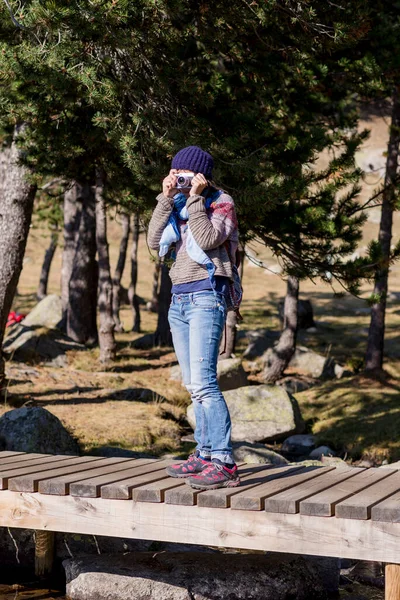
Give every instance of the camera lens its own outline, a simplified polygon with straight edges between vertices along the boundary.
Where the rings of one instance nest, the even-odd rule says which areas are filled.
[[[178,176],[177,179],[177,183],[180,185],[184,184],[186,180],[186,178],[182,176]]]

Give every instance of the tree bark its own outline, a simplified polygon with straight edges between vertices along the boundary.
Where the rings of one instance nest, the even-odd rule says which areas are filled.
[[[121,302],[121,298],[120,294],[121,290],[121,280],[125,266],[130,229],[130,218],[128,214],[122,212],[121,216],[122,226],[122,236],[120,244],[118,260],[113,279],[113,315],[115,326],[115,331],[122,332],[124,331],[119,314]]]
[[[221,342],[219,360],[222,360],[226,358],[231,358],[234,353],[235,349],[237,328],[237,320],[236,313],[232,310],[227,313],[226,325],[225,325],[224,331]]]
[[[284,316],[283,329],[277,345],[271,352],[271,357],[263,373],[263,380],[267,383],[274,383],[281,378],[291,359],[295,352],[298,326],[298,308],[299,286],[299,279],[293,276],[289,276],[287,282],[287,291],[284,306]]]
[[[98,297],[99,321],[100,326],[99,330],[100,362],[104,364],[114,361],[116,354],[116,345],[114,335],[114,329],[115,325],[113,315],[113,286],[112,282],[109,255],[109,249],[107,237],[107,230],[106,209],[104,197],[104,191],[105,173],[100,169],[96,169],[96,242],[98,257],[99,292]]]
[[[87,182],[77,182],[78,192],[77,196],[81,201],[81,213],[76,245],[69,284],[69,298],[67,310],[67,335],[81,344],[95,345],[98,340],[96,317],[98,273],[96,259],[96,234],[95,201],[94,193],[91,184]]]
[[[133,315],[133,322],[132,331],[136,332],[140,332],[140,325],[141,323],[139,299],[136,292],[138,268],[138,245],[140,229],[139,214],[137,211],[133,218],[132,230],[133,236],[133,241],[131,251],[131,282],[128,293]]]
[[[171,292],[172,284],[169,275],[169,270],[166,263],[162,262],[160,271],[161,271],[160,291],[158,297],[158,317],[157,328],[154,337],[154,344],[158,346],[172,346],[172,337],[168,320],[168,312],[171,299]]]
[[[366,372],[378,371],[382,369],[384,353],[385,317],[388,286],[388,281],[393,219],[394,205],[396,197],[396,180],[398,165],[400,138],[400,105],[399,90],[395,89],[392,96],[392,109],[390,133],[388,148],[384,189],[382,196],[381,218],[378,238],[381,249],[381,262],[376,271],[375,277],[374,294],[380,298],[372,307],[367,346],[366,359]]]
[[[51,238],[50,243],[47,249],[46,249],[41,271],[40,279],[38,288],[37,293],[37,298],[40,302],[47,294],[48,281],[52,262],[58,243],[58,232],[54,230],[51,234]]]
[[[28,170],[19,163],[23,153],[17,146],[17,139],[22,127],[16,127],[11,146],[0,152],[0,394],[3,387],[5,378],[4,371],[5,367],[1,352],[7,318],[12,305],[22,267],[28,234],[32,215],[36,186],[28,181]]]
[[[63,211],[64,219],[64,245],[62,257],[61,282],[61,294],[64,330],[67,331],[67,314],[69,302],[69,287],[71,278],[81,216],[82,200],[80,196],[81,186],[74,180],[64,194],[64,207]]]
[[[161,260],[157,257],[153,273],[152,294],[151,299],[147,305],[147,309],[153,312],[158,312],[158,304],[159,286],[159,282],[161,266]]]

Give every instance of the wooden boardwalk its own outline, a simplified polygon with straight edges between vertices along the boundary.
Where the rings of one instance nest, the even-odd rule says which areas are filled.
[[[184,481],[168,477],[164,469],[171,461],[144,459],[56,456],[0,451],[0,526],[19,527],[53,532],[58,531],[199,544],[213,546],[354,558],[400,564],[400,471],[383,468],[320,467],[240,465],[241,487],[204,491],[193,490]]]

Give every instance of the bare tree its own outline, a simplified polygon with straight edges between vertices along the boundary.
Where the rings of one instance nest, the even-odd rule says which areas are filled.
[[[274,383],[281,378],[291,359],[295,352],[298,326],[298,308],[299,286],[299,279],[293,276],[288,276],[287,283],[287,291],[284,304],[284,312],[283,329],[277,345],[268,353],[268,360],[262,376],[264,381],[268,383]]]
[[[7,318],[10,311],[21,271],[32,214],[36,187],[28,178],[29,172],[21,163],[22,152],[17,145],[17,138],[24,126],[15,128],[13,139],[11,146],[3,149],[0,153],[0,391],[3,387],[5,375],[4,371],[5,365],[1,354],[1,350]]]
[[[390,134],[388,145],[385,180],[382,196],[381,218],[378,238],[381,252],[380,262],[375,274],[374,297],[378,300],[372,305],[366,356],[366,371],[378,371],[382,369],[384,353],[385,317],[388,286],[389,265],[390,261],[393,218],[398,185],[397,178],[400,138],[400,106],[399,89],[395,88],[392,95],[392,108]]]
[[[113,302],[113,286],[111,276],[107,235],[107,228],[106,209],[104,197],[104,192],[105,174],[99,167],[96,171],[96,190],[95,194],[96,202],[96,243],[98,255],[99,290],[98,297],[99,319],[100,323],[99,332],[100,358],[100,363],[107,363],[115,360],[116,351],[116,347],[114,335]]]
[[[119,332],[123,332],[123,328],[119,314],[121,302],[121,281],[126,261],[127,250],[130,231],[130,218],[128,214],[122,212],[121,216],[122,232],[122,236],[120,244],[118,260],[113,279],[113,315],[115,326],[115,330]]]
[[[159,285],[161,262],[158,256],[155,263],[153,274],[152,287],[152,295],[151,299],[147,304],[147,309],[153,312],[158,312],[158,305]]]
[[[139,212],[135,212],[132,227],[133,241],[131,251],[131,282],[128,293],[133,315],[133,324],[132,331],[136,332],[140,332],[140,310],[139,299],[136,292],[138,269],[138,246],[140,229]]]
[[[37,299],[42,300],[47,294],[48,281],[50,272],[51,266],[58,243],[59,234],[57,230],[51,232],[50,244],[49,245],[45,252],[37,293]]]
[[[98,339],[96,317],[97,309],[97,290],[98,276],[96,258],[96,231],[95,208],[95,198],[93,188],[89,181],[77,182],[77,198],[80,204],[80,214],[79,225],[69,284],[67,314],[67,334],[75,341],[89,345],[97,344]]]

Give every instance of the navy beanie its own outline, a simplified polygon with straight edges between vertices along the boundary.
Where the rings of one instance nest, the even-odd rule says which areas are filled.
[[[212,179],[212,172],[214,164],[212,156],[208,153],[197,146],[190,146],[180,150],[173,158],[172,163],[172,169],[187,170],[197,173],[201,173],[207,178]]]

